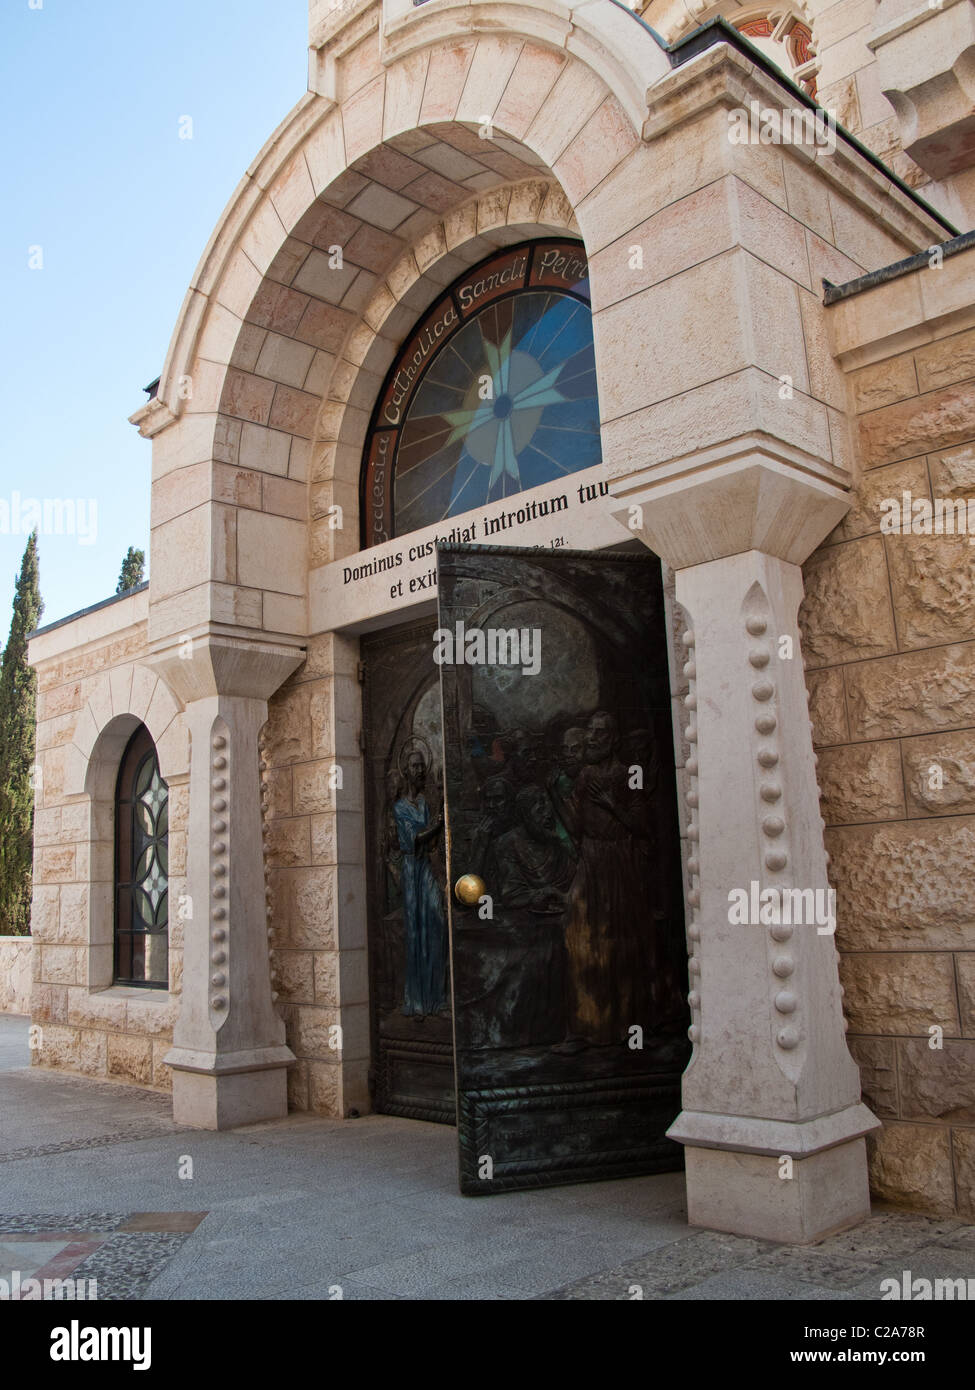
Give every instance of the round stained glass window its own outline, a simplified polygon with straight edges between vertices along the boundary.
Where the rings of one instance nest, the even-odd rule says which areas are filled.
[[[426,315],[402,349],[387,378],[372,423],[363,472],[363,544],[368,547],[599,464],[601,455],[587,260],[581,243],[560,240],[534,242],[500,252],[459,279]]]

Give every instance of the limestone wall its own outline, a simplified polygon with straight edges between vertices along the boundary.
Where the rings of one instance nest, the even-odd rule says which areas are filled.
[[[28,936],[0,936],[0,1013],[23,1014],[29,1014],[32,975],[31,968],[32,939]]]
[[[262,736],[262,778],[265,831],[264,839],[273,987],[297,1064],[289,1070],[289,1107],[335,1115],[368,1110],[369,1030],[361,754],[357,742],[362,713],[357,679],[358,639],[327,635],[309,640],[307,661],[269,701],[269,717]],[[342,786],[333,785],[332,768],[341,767]]]
[[[789,6],[722,0],[704,4],[686,0],[641,0],[636,8],[667,42],[676,42],[708,20],[721,16],[736,27],[763,15],[770,16],[778,34],[785,34],[796,20],[810,29],[815,60],[816,100],[903,180],[965,231],[975,222],[975,166],[965,124],[972,102],[965,83],[965,54],[973,41],[972,7],[949,0],[922,6],[910,0],[797,0]],[[779,46],[767,43],[766,50],[792,76],[796,63],[785,38]],[[751,40],[762,49],[763,41],[751,34]]]
[[[176,702],[161,681],[137,659],[145,652],[148,594],[142,591],[32,639],[30,656],[38,676],[37,758],[34,851],[32,1022],[41,1026],[33,1063],[161,1089],[170,1087],[170,1072],[161,1060],[170,1047],[182,977],[182,927],[175,907],[185,872],[188,750]],[[170,978],[168,991],[113,986],[114,793],[120,757],[138,722],[145,723],[155,740],[162,774],[169,784],[170,832]]]
[[[850,364],[874,357],[850,372],[853,405],[858,417],[861,473],[853,509],[805,565],[804,651],[832,878],[837,891],[838,933],[851,1050],[862,1069],[864,1097],[885,1125],[870,1144],[874,1196],[930,1211],[975,1214],[975,551],[967,535],[881,534],[882,499],[975,498],[975,328],[958,328],[958,314],[924,323],[921,299],[939,293],[945,310],[972,274],[971,252],[836,305],[835,342]],[[891,351],[908,334],[912,319],[919,320],[906,349]]]

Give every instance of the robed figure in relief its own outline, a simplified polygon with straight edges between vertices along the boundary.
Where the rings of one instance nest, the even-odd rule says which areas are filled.
[[[402,858],[400,876],[406,951],[403,1013],[409,1017],[435,1014],[447,1008],[447,934],[442,893],[431,862],[430,849],[443,828],[442,813],[433,820],[423,791],[427,774],[427,762],[421,748],[405,749],[405,791],[393,805],[393,817]]]

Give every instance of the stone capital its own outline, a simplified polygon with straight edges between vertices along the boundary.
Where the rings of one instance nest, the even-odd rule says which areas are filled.
[[[305,648],[296,641],[290,643],[216,631],[211,627],[203,626],[153,643],[144,663],[156,670],[184,705],[216,696],[240,697],[266,701],[301,664],[305,657]]]
[[[848,475],[832,465],[754,435],[740,437],[613,480],[611,497],[622,506],[609,505],[614,517],[636,534],[675,571],[747,552],[761,552],[797,566],[802,563],[839,522],[850,506]]]

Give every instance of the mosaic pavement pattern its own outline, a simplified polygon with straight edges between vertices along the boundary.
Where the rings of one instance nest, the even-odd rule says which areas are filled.
[[[788,1246],[704,1230],[625,1264],[535,1297],[539,1300],[623,1301],[686,1298],[819,1298],[880,1299],[882,1279],[901,1276],[906,1267],[917,1277],[966,1277],[975,1282],[975,1227],[952,1218],[939,1219],[897,1211],[880,1211],[860,1226],[806,1246]]]
[[[111,1213],[0,1215],[0,1279],[15,1299],[20,1289],[24,1298],[57,1297],[57,1290],[44,1289],[44,1281],[85,1281],[78,1295],[106,1302],[141,1298],[150,1282],[159,1275],[206,1216],[205,1212]],[[41,1291],[27,1285],[26,1281],[38,1281]]]

